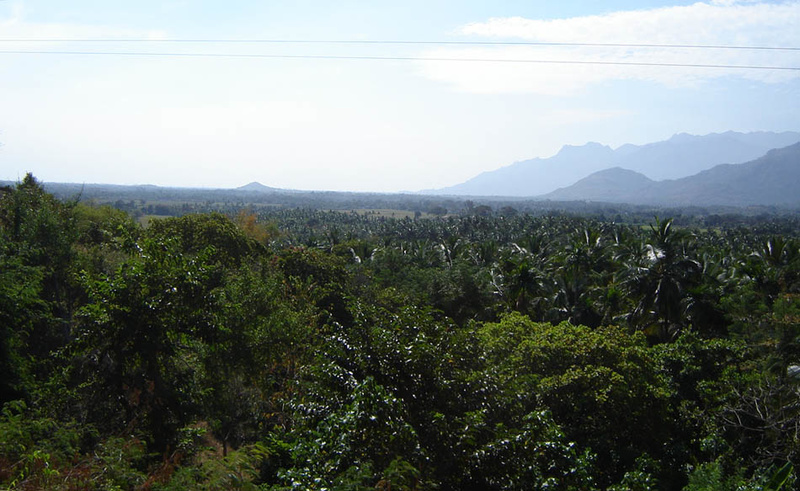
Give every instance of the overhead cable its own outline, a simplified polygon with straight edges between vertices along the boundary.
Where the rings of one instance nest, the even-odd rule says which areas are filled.
[[[0,54],[27,55],[59,55],[82,56],[120,56],[143,57],[183,57],[206,58],[247,58],[280,59],[355,60],[418,61],[461,62],[554,64],[575,65],[605,65],[628,66],[701,68],[718,69],[778,70],[793,71],[800,71],[800,66],[742,65],[689,63],[647,62],[592,60],[554,60],[532,59],[484,58],[379,56],[325,55],[251,54],[245,53],[196,53],[162,52],[96,51],[64,51],[0,50]]]
[[[80,39],[58,38],[54,39],[40,38],[21,39],[0,39],[0,43],[24,43],[28,42],[39,43],[50,42],[67,43],[71,42],[84,43],[199,43],[270,44],[338,44],[361,45],[428,45],[529,46],[596,47],[653,48],[678,49],[708,49],[800,51],[800,47],[792,46],[759,46],[715,44],[711,45],[697,44],[620,43],[567,42],[523,41],[496,42],[490,41],[440,41],[366,40],[320,40],[298,39],[158,39],[141,38],[99,39],[84,38]]]

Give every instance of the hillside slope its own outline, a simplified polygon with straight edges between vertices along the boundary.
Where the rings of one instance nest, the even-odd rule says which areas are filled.
[[[425,194],[487,196],[533,196],[542,195],[571,185],[589,175],[602,170],[619,167],[637,172],[653,180],[676,179],[687,177],[721,164],[737,164],[754,160],[772,149],[788,146],[800,141],[800,132],[763,132],[741,133],[730,131],[699,136],[678,134],[667,140],[639,146],[628,144],[615,149],[596,143],[588,143],[582,146],[565,146],[554,157],[526,160],[492,171],[483,173],[461,184],[437,190],[427,191]]]
[[[546,194],[543,198],[554,200],[577,200],[659,205],[696,205],[700,206],[715,205],[735,206],[768,205],[796,207],[800,205],[800,142],[784,148],[771,150],[758,159],[742,164],[722,164],[689,177],[673,180],[653,181],[640,174],[624,169],[612,169],[593,174],[568,187]]]

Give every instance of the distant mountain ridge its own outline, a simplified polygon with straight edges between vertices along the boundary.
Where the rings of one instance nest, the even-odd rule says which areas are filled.
[[[631,195],[632,189],[637,191],[647,189],[656,182],[640,173],[619,167],[613,167],[589,175],[571,186],[559,189],[553,192],[545,194],[542,198],[558,201],[583,201],[616,202]]]
[[[535,196],[575,182],[578,178],[610,166],[614,155],[614,150],[607,146],[593,142],[580,146],[565,145],[555,156],[548,158],[536,158],[520,162],[492,171],[485,172],[461,184],[430,192],[434,194],[486,196]],[[569,172],[559,172],[559,169],[569,169]]]
[[[234,189],[241,191],[264,192],[271,192],[276,191],[279,189],[267,186],[255,181],[239,187]]]
[[[546,194],[542,198],[559,201],[590,201],[669,206],[751,206],[755,205],[770,206],[800,207],[800,142],[783,148],[770,150],[760,158],[742,164],[721,164],[688,177],[670,180],[655,181],[635,171],[619,168],[607,169],[590,175],[571,186]]]
[[[626,144],[616,149],[594,142],[579,146],[564,146],[555,156],[548,158],[536,158],[515,163],[493,171],[485,172],[463,183],[454,186],[425,192],[429,194],[487,196],[510,196],[529,197],[543,195],[571,185],[591,174],[616,167],[637,172],[653,180],[677,179],[690,176],[723,163],[736,164],[751,161],[763,155],[771,149],[784,147],[800,142],[800,132],[760,132],[742,133],[730,131],[699,136],[680,133],[667,140],[643,145]]]

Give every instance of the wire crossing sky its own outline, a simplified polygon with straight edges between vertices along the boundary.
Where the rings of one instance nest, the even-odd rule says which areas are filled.
[[[37,55],[115,56],[194,57],[260,58],[293,59],[346,60],[389,61],[439,61],[462,62],[497,63],[581,64],[590,65],[646,66],[687,68],[711,68],[757,70],[800,70],[800,66],[794,67],[778,66],[697,64],[645,62],[606,61],[584,60],[546,60],[524,59],[482,58],[449,58],[374,56],[299,55],[267,54],[209,53],[136,52],[112,51],[66,51],[0,50],[0,54]]]
[[[17,180],[30,170],[41,180],[216,187],[236,187],[252,181],[283,188],[364,191],[411,191],[449,186],[520,160],[554,155],[561,147],[595,141],[614,147],[627,143],[645,144],[681,133],[800,130],[800,1],[635,1],[590,2],[410,0],[402,4],[301,0],[290,2],[244,0],[231,6],[208,1],[74,2],[11,0],[0,3],[0,179]]]
[[[731,45],[698,45],[664,44],[595,43],[539,42],[500,42],[478,41],[434,41],[362,40],[337,40],[259,39],[47,39],[0,39],[0,43],[5,42],[68,42],[91,43],[147,43],[152,44],[175,43],[235,43],[300,44],[363,44],[370,45],[379,44],[418,45],[485,45],[496,46],[520,45],[531,46],[571,46],[594,47],[638,47],[663,48],[716,49],[761,50],[773,50],[800,51],[800,47],[784,46],[753,46]]]

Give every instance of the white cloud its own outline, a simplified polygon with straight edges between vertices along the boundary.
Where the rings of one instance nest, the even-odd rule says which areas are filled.
[[[0,17],[0,39],[23,40],[44,40],[89,39],[162,39],[166,37],[164,32],[155,30],[136,30],[111,26],[32,22],[28,21],[25,9],[22,4],[17,3],[12,5],[9,16],[5,18]],[[55,42],[4,42],[0,44],[0,49],[7,50],[35,50],[45,48],[52,48]]]
[[[766,83],[784,82],[800,77],[800,71],[586,64],[580,62],[612,62],[696,65],[779,66],[800,66],[800,51],[764,50],[589,46],[535,46],[505,45],[497,46],[449,47],[430,50],[424,56],[434,58],[459,58],[536,60],[543,63],[493,63],[434,61],[421,62],[423,73],[433,79],[447,83],[462,91],[484,93],[511,92],[529,92],[553,95],[571,94],[591,85],[613,80],[647,80],[671,87],[695,86],[716,78],[733,76]],[[745,2],[733,0],[713,0],[709,3],[644,10],[619,11],[608,14],[550,20],[525,19],[520,17],[496,18],[464,26],[457,33],[490,40],[544,43],[643,44],[673,45],[800,46],[800,1],[773,4]]]

